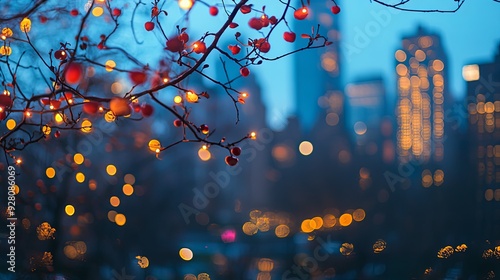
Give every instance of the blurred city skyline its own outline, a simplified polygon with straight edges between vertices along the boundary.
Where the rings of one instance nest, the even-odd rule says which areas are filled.
[[[397,49],[401,48],[401,40],[404,36],[414,33],[417,26],[421,25],[430,32],[436,33],[442,38],[444,48],[449,58],[450,93],[457,99],[465,97],[466,84],[462,77],[462,67],[467,64],[475,62],[487,61],[496,53],[500,37],[492,27],[500,25],[500,5],[492,1],[483,0],[474,2],[468,1],[455,13],[420,13],[399,11],[366,1],[362,3],[349,2],[345,1],[339,2],[342,10],[340,14],[332,16],[334,20],[338,20],[341,34],[340,45],[340,72],[342,91],[346,85],[360,78],[376,75],[381,75],[384,80],[389,100],[396,101],[395,71],[394,54]],[[263,88],[263,100],[269,111],[267,122],[274,129],[282,129],[286,122],[286,117],[294,114],[296,110],[294,91],[294,84],[275,81],[293,81],[292,64],[295,56],[292,56],[260,67],[256,72]],[[437,7],[432,1],[419,1],[418,7]],[[292,49],[290,44],[283,42],[277,49]],[[363,45],[359,44],[360,36],[367,38],[367,43]],[[331,14],[326,6],[321,12]],[[310,51],[306,51],[299,54],[306,57]],[[328,5],[332,6],[331,1],[325,1]],[[272,70],[273,75],[268,75]]]

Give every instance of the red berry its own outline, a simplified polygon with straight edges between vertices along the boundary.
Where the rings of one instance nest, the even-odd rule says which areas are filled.
[[[59,138],[61,134],[61,132],[60,131],[56,131],[54,134],[55,139],[56,138]]]
[[[121,10],[117,8],[114,8],[112,12],[115,17],[122,15],[121,14]]]
[[[134,103],[131,103],[132,109],[135,111],[133,112],[137,112],[137,113],[141,111],[141,106],[136,102],[132,102]]]
[[[261,52],[265,53],[269,52],[269,51],[271,47],[270,43],[266,41],[265,41],[260,44],[259,49]]]
[[[187,33],[183,32],[179,35],[179,40],[183,42],[183,43],[187,43],[189,40],[189,35]]]
[[[337,14],[340,13],[340,7],[336,5],[334,6],[332,6],[331,10],[333,14]]]
[[[229,27],[233,29],[239,26],[237,23],[231,22],[229,25]]]
[[[284,32],[283,36],[285,41],[290,42],[294,42],[296,39],[296,34],[293,32]]]
[[[207,125],[206,124],[202,124],[200,127],[201,132],[206,135],[207,134],[209,133],[209,129]]]
[[[53,108],[54,109],[59,109],[60,105],[61,105],[61,101],[59,100],[50,100],[50,104]]]
[[[67,52],[64,50],[60,49],[54,52],[54,57],[59,60],[65,60],[67,57]]]
[[[235,156],[239,156],[240,155],[242,150],[241,149],[240,147],[234,147],[231,149],[231,153]]]
[[[45,106],[50,104],[50,99],[48,98],[41,98],[40,101],[42,104],[43,105]],[[1,94],[0,97],[1,99]]]
[[[81,81],[83,74],[83,68],[80,64],[73,62],[66,66],[64,74],[65,78],[65,81],[70,84],[77,84]]]
[[[134,84],[136,85],[144,83],[147,81],[147,74],[144,72],[137,70],[135,71],[133,71],[129,72],[129,77]]]
[[[308,15],[309,12],[307,6],[306,8],[305,6],[298,9],[294,12],[294,16],[297,20],[301,20],[305,19]]]
[[[167,41],[166,45],[167,50],[171,51],[172,52],[179,52],[183,50],[184,48],[184,42],[182,42],[178,37],[180,36],[176,36],[171,38]]]
[[[176,119],[175,121],[174,119],[173,125],[176,127],[180,127],[182,125],[182,121],[180,119]]]
[[[275,16],[271,16],[269,19],[270,23],[273,25],[277,24],[277,20],[278,21],[276,17]]]
[[[41,15],[40,17],[39,15],[39,19],[41,23],[46,23],[48,19],[46,16]]]
[[[241,5],[240,11],[244,14],[250,13],[251,11],[251,6],[249,5],[243,5],[242,7]]]
[[[243,67],[240,69],[240,73],[243,77],[247,77],[250,73],[249,69],[247,67]]]
[[[240,52],[241,48],[239,45],[229,45],[228,47],[232,53],[234,55],[238,54]]]
[[[198,54],[203,53],[205,53],[206,49],[206,44],[204,42],[200,41],[197,41],[193,43],[193,51]]]
[[[265,15],[264,15],[260,17],[260,20],[263,27],[265,27],[269,26],[270,21],[268,17]]]
[[[149,21],[144,24],[146,25],[144,25],[146,30],[148,31],[152,31],[153,30],[155,26],[154,22]]]
[[[13,102],[10,96],[9,95],[1,94],[0,92],[0,106],[2,109],[9,108],[12,106]]]
[[[86,113],[92,115],[98,112],[100,104],[97,102],[94,101],[84,102],[82,110]]]
[[[215,16],[217,15],[219,11],[217,7],[215,6],[211,6],[209,9],[209,11],[210,15]]]
[[[248,23],[251,28],[258,30],[262,29],[263,25],[261,20],[258,18],[254,17],[250,19]]]
[[[73,16],[77,16],[79,13],[77,9],[74,9],[70,11],[70,14]]]
[[[0,111],[0,121],[4,120],[6,118],[6,114],[5,110],[1,110],[3,111]]]
[[[226,164],[230,166],[235,166],[238,162],[239,161],[238,158],[231,156],[226,156],[225,159]]]
[[[105,48],[104,42],[103,41],[101,42],[97,45],[97,48],[101,50]]]
[[[143,104],[141,107],[141,111],[143,116],[146,117],[148,117],[152,115],[154,110],[153,106],[152,106],[149,104]]]

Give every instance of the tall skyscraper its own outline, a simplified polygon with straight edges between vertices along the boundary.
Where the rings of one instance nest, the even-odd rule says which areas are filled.
[[[402,47],[395,52],[397,81],[397,92],[398,96],[396,112],[397,116],[397,154],[400,162],[407,162],[413,158],[425,163],[430,161],[439,162],[444,159],[445,121],[445,104],[450,102],[451,97],[448,91],[447,66],[447,59],[440,36],[435,33],[431,33],[419,26],[416,34],[402,38]]]
[[[358,135],[370,134],[373,133],[377,134],[380,125],[385,113],[385,103],[386,93],[383,79],[380,77],[374,77],[372,78],[359,80],[349,84],[346,87],[347,106],[346,111],[346,121],[348,130]]]
[[[478,198],[484,203],[479,203],[480,217],[483,217],[480,227],[481,232],[486,235],[500,231],[500,226],[497,221],[500,217],[500,208],[497,206],[500,201],[500,44],[497,55],[493,62],[481,64],[473,64],[464,66],[462,71],[463,77],[467,83],[467,104],[469,125],[468,130],[468,134],[471,147],[471,160],[477,171],[475,185],[479,186],[478,191]]]
[[[299,55],[294,56],[294,78],[295,82],[296,114],[303,130],[307,131],[311,129],[322,111],[318,105],[318,100],[321,96],[330,95],[336,92],[340,92],[340,63],[339,44],[340,40],[339,23],[339,14],[335,15],[330,12],[332,1],[319,1],[311,1],[311,5],[309,8],[309,16],[304,20],[298,21],[294,21],[293,31],[298,34],[310,34],[313,27],[315,32],[318,30],[317,24],[320,23],[320,34],[328,37],[333,44],[325,48],[306,50]],[[295,42],[295,48],[301,48],[307,45],[307,40],[299,38]],[[296,0],[296,5],[300,7],[300,2]]]

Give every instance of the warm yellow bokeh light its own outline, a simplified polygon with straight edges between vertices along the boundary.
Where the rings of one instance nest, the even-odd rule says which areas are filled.
[[[109,60],[105,62],[105,70],[108,72],[112,72],[113,70],[116,66],[116,62],[112,60]]]
[[[120,200],[117,196],[114,196],[110,197],[110,204],[114,207],[118,207],[120,204]]]
[[[83,155],[79,153],[76,153],[73,157],[73,159],[75,163],[80,165],[81,164],[83,163],[85,159]]]
[[[246,222],[242,227],[242,231],[247,235],[251,235],[249,236],[256,234],[258,232],[258,228],[257,225],[251,222]]]
[[[81,125],[81,131],[85,133],[90,133],[92,130],[92,122],[88,120],[83,120],[82,124]]]
[[[190,261],[193,257],[193,252],[188,248],[182,248],[179,250],[179,254],[182,260],[183,259],[185,261]]]
[[[9,119],[6,123],[6,125],[7,129],[12,130],[15,128],[17,124],[15,120],[13,119]]]
[[[211,156],[211,154],[209,150],[207,149],[200,148],[198,152],[198,154],[199,158],[203,161],[207,161],[210,160]]]
[[[350,225],[352,223],[353,219],[351,214],[347,213],[346,213],[342,215],[341,215],[339,219],[339,223],[340,225],[345,227]]]
[[[74,215],[75,211],[75,209],[73,205],[66,205],[65,208],[65,213],[69,216],[70,216]]]
[[[186,93],[186,100],[190,103],[194,103],[198,102],[199,98],[198,95],[190,91],[189,91],[187,92]]]
[[[104,116],[105,121],[109,123],[112,122],[114,122],[116,120],[116,116],[114,115],[112,111],[108,111]]]
[[[149,265],[149,259],[147,257],[143,256],[136,256],[137,262],[139,266],[139,267],[143,268],[147,268]]]
[[[359,222],[363,220],[366,216],[366,214],[364,210],[362,209],[357,209],[353,212],[352,217],[353,215],[353,220]]]
[[[82,183],[85,181],[85,176],[82,172],[78,172],[75,177],[77,182]]]
[[[179,0],[178,3],[179,7],[184,10],[190,10],[194,3],[194,0]]]
[[[45,135],[49,135],[51,132],[51,127],[46,125],[45,125],[42,127],[42,131]]]
[[[151,151],[156,152],[157,152],[157,150],[161,149],[161,145],[160,141],[156,140],[157,139],[153,139],[149,141],[148,146]]]
[[[299,147],[299,151],[302,155],[306,156],[310,155],[313,151],[313,146],[311,142],[307,141],[304,141],[300,143]]]
[[[306,219],[302,221],[301,226],[301,230],[305,233],[309,233],[313,231],[316,225],[316,224],[313,220],[307,219]]]
[[[48,167],[46,170],[46,176],[51,179],[55,177],[56,173],[55,169],[52,167]]]
[[[118,226],[122,226],[125,225],[126,221],[126,219],[125,215],[121,214],[116,214],[116,216],[114,218],[115,222]]]
[[[134,190],[133,186],[130,184],[124,184],[122,188],[123,193],[128,196],[131,196],[133,194]]]
[[[117,173],[117,169],[116,166],[115,166],[111,164],[109,164],[108,166],[107,164],[106,170],[107,174],[111,176],[113,176]]]
[[[275,229],[275,235],[279,238],[284,238],[288,236],[290,232],[290,228],[286,225],[278,225]]]
[[[57,113],[54,115],[54,119],[56,123],[62,123],[64,121],[62,113]]]
[[[174,103],[179,104],[182,102],[182,97],[178,95],[176,96],[175,96],[173,100],[174,100]]]
[[[92,15],[96,17],[100,17],[104,12],[104,9],[103,8],[98,6],[99,7],[95,7],[92,11]]]
[[[335,216],[331,214],[326,214],[323,218],[324,223],[324,227],[327,228],[333,228],[331,227],[335,226],[336,222],[337,221]]]
[[[31,29],[31,20],[28,18],[24,18],[20,23],[20,28],[22,32],[29,32]]]
[[[322,218],[320,217],[315,217],[311,219],[315,222],[315,226],[314,229],[320,229],[323,225],[324,223]]]

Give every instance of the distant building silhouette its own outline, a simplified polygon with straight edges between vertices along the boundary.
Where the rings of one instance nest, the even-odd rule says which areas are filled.
[[[311,1],[308,18],[300,21],[294,21],[295,25],[291,28],[298,36],[294,47],[297,49],[307,46],[307,39],[300,39],[300,34],[311,34],[312,27],[316,33],[318,29],[317,23],[320,23],[320,34],[328,37],[333,44],[325,48],[321,48],[303,51],[300,55],[294,56],[294,72],[296,107],[295,115],[299,118],[302,130],[310,131],[319,115],[322,110],[318,107],[318,99],[329,91],[337,91],[341,89],[340,80],[340,62],[339,45],[340,41],[339,20],[339,15],[334,15],[328,12],[327,7],[331,7],[332,1]]]
[[[479,186],[477,193],[478,199],[483,202],[478,204],[483,206],[479,208],[480,214],[482,218],[481,232],[487,236],[491,233],[500,231],[500,227],[498,221],[500,218],[500,208],[497,206],[500,201],[500,44],[495,61],[488,63],[467,65],[463,67],[463,77],[467,83],[467,104],[469,124],[468,132],[471,149],[471,158],[477,173],[475,185]]]
[[[362,79],[351,83],[346,86],[347,107],[346,110],[346,120],[348,129],[355,135],[361,136],[364,135],[370,135],[377,136],[381,122],[385,112],[385,102],[386,92],[384,82],[381,77],[372,77],[374,78]]]
[[[445,104],[450,102],[451,97],[448,91],[447,59],[440,36],[436,33],[432,33],[420,27],[415,34],[403,38],[401,48],[395,52],[397,83],[397,106],[396,111],[398,124],[397,133],[397,151],[400,162],[407,162],[413,158],[425,163],[429,161],[442,162],[444,157],[445,123]]]

